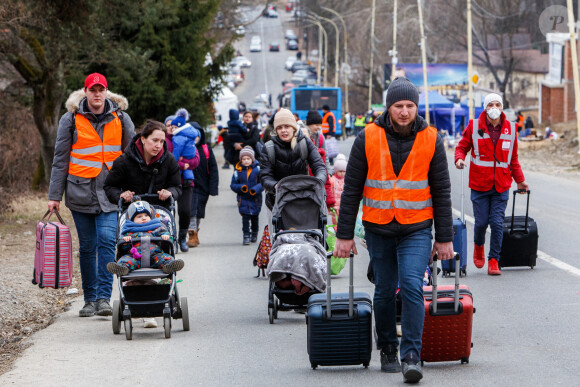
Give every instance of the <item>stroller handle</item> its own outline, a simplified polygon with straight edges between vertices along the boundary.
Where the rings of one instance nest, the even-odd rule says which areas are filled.
[[[155,199],[159,201],[160,202],[158,194],[148,193],[144,193],[146,194],[138,194],[134,195],[132,200],[130,201],[133,202],[141,200]],[[175,205],[173,196],[169,196],[168,201],[169,199],[170,205],[169,210],[173,212]],[[120,198],[118,202],[118,207],[119,211],[122,211],[123,205],[125,202],[123,198]]]
[[[318,238],[323,241],[323,236],[321,232],[318,230],[282,230],[284,231],[280,231],[275,234],[275,237],[285,234],[297,233],[302,234],[309,234]]]

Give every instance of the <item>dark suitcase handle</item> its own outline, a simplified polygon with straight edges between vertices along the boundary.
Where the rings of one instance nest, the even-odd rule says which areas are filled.
[[[349,298],[348,309],[349,313],[348,316],[352,318],[354,315],[354,290],[353,285],[354,281],[353,276],[354,264],[353,262],[354,254],[351,250],[349,262]],[[331,319],[332,315],[331,300],[331,259],[333,255],[333,252],[327,252],[327,287],[326,291],[327,299],[327,309],[325,314],[327,319]]]
[[[514,230],[515,212],[515,202],[516,194],[520,193],[521,194],[526,193],[527,195],[526,213],[525,218],[525,222],[524,231],[526,234],[528,233],[529,211],[530,190],[520,189],[513,191],[513,196],[514,196],[513,200],[512,211],[511,221],[510,234],[513,234]]]
[[[60,215],[58,210],[56,208],[51,211],[49,210],[48,209],[40,221],[44,223],[48,223],[53,213],[56,214],[57,218],[58,218],[61,224],[66,225],[64,221]],[[48,217],[45,221],[45,219],[48,215]]]
[[[355,306],[351,314],[350,307],[348,304],[335,304],[333,307],[332,312],[329,317],[328,313],[324,313],[324,310],[322,315],[324,320],[338,321],[343,320],[350,320],[358,318],[358,312]],[[328,311],[328,306],[327,309]]]
[[[455,308],[455,301],[442,301],[438,302],[432,302],[429,307],[429,314],[432,316],[443,316],[458,315],[462,313],[463,309],[462,303],[458,304],[457,311]],[[434,308],[434,305],[438,306]]]

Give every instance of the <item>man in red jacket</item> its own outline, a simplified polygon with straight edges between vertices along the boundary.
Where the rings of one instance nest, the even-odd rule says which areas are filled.
[[[491,229],[490,246],[488,260],[488,275],[502,275],[498,265],[503,235],[503,222],[509,197],[509,189],[512,183],[512,179],[516,181],[518,189],[528,190],[529,186],[525,181],[524,175],[518,160],[517,147],[517,129],[516,124],[509,121],[503,112],[503,102],[501,96],[492,92],[484,100],[485,111],[480,114],[479,118],[470,121],[455,151],[455,164],[458,169],[462,169],[466,166],[465,159],[467,154],[471,149],[471,162],[469,176],[469,184],[475,221],[474,230],[474,263],[477,268],[482,268],[485,264],[484,246],[486,230],[489,224]]]

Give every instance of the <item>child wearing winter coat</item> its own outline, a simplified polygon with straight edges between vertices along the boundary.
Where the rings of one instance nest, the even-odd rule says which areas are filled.
[[[336,158],[334,162],[334,175],[330,178],[330,182],[333,195],[335,199],[335,212],[331,213],[332,220],[335,225],[338,218],[339,211],[340,207],[341,196],[344,189],[344,178],[346,173],[346,169],[347,163],[346,158],[343,154],[339,154]]]
[[[129,272],[140,268],[142,255],[141,242],[140,238],[147,236],[154,237],[159,237],[164,240],[168,240],[172,239],[169,231],[159,218],[151,219],[154,215],[154,211],[150,204],[144,201],[138,201],[131,204],[127,211],[127,219],[122,229],[123,240],[131,243],[132,248],[129,250],[129,245],[123,245],[119,247],[126,253],[116,262],[108,262],[107,269],[110,273],[122,276],[127,275]],[[150,247],[150,267],[160,269],[167,274],[181,270],[184,266],[184,262],[179,259],[175,259],[170,255],[165,253],[155,242],[151,242]],[[139,238],[138,242],[132,243],[132,238]]]
[[[182,115],[178,115],[170,124],[175,127],[172,134],[173,154],[175,158],[178,162],[184,159],[194,159],[196,155],[196,144],[199,140],[200,135],[199,131],[190,124],[186,122],[186,120]],[[193,169],[185,169],[181,170],[182,178],[185,180],[194,180]]]
[[[242,215],[243,237],[243,245],[248,245],[252,242],[256,242],[259,229],[259,214],[261,210],[263,188],[260,182],[260,170],[259,165],[255,159],[255,153],[251,147],[247,146],[240,151],[240,160],[235,167],[230,186],[233,191],[237,193],[237,200],[240,214]]]

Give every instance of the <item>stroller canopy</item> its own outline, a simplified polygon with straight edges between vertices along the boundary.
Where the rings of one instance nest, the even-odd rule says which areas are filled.
[[[286,177],[280,180],[277,185],[275,203],[272,212],[272,216],[281,219],[283,224],[286,229],[294,228],[299,230],[308,229],[319,229],[319,220],[321,215],[326,216],[327,214],[324,183],[314,177],[306,175],[296,175]]]

